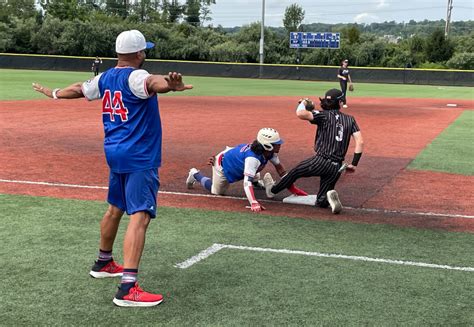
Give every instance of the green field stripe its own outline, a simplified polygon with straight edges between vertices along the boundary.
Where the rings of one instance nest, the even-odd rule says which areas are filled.
[[[474,176],[474,139],[473,135],[474,127],[474,111],[466,110],[458,117],[456,121],[447,128],[432,142],[425,147],[422,151],[408,167],[410,169],[438,171],[443,172]]]
[[[193,84],[194,88],[185,92],[168,93],[161,96],[293,96],[297,97],[308,96],[314,97],[323,95],[329,88],[339,88],[338,82],[323,82],[287,80],[254,79],[187,76],[183,77],[186,84]],[[37,82],[51,88],[64,87],[79,81],[84,81],[93,77],[90,72],[72,72],[0,69],[0,100],[16,100],[39,99],[45,98],[42,94],[32,91],[31,82]],[[402,98],[441,98],[454,100],[459,99],[474,99],[474,88],[470,87],[383,84],[359,83],[355,80],[356,91],[350,94],[348,98],[355,97],[379,97]]]

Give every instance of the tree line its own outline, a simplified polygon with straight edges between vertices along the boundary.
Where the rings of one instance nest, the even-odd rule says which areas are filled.
[[[177,60],[259,63],[260,23],[256,22],[236,28],[215,27],[208,24],[212,13],[209,6],[216,0],[186,0],[183,5],[177,0],[40,0],[40,6],[35,5],[35,0],[4,0],[0,5],[0,52],[114,57],[114,44],[116,36],[123,30],[138,29],[150,40],[158,45],[147,54],[149,58]],[[474,21],[453,22],[450,37],[444,37],[444,20],[402,23],[390,22],[368,24],[302,24],[306,12],[301,6],[294,4],[286,8],[282,22],[283,28],[265,27],[265,63],[284,64],[339,65],[342,59],[349,59],[352,65],[361,66],[470,69],[474,69]],[[298,50],[289,48],[289,32],[296,31],[321,32],[341,32],[341,47],[337,49],[304,49]]]

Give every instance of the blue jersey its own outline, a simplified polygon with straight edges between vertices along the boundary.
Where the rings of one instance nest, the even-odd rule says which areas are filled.
[[[151,75],[143,70],[137,70],[131,67],[110,69],[98,76],[96,81],[87,81],[92,85],[87,88],[97,88],[102,99],[102,106],[104,133],[104,149],[106,158],[111,171],[118,173],[126,173],[156,168],[161,165],[161,156],[162,134],[161,121],[159,112],[158,99],[156,95],[148,95],[146,87],[146,78]]]
[[[229,183],[232,183],[236,181],[242,180],[244,177],[245,159],[249,157],[256,158],[261,164],[258,170],[259,172],[265,166],[268,160],[263,155],[258,155],[251,150],[251,144],[240,144],[225,153],[222,163],[222,167],[226,178]]]

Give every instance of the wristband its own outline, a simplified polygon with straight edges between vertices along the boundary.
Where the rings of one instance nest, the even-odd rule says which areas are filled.
[[[61,88],[57,88],[52,91],[52,95],[53,99],[57,100],[58,98],[57,93],[60,89]]]
[[[354,166],[357,166],[362,154],[363,153],[354,153],[354,156],[351,164]]]

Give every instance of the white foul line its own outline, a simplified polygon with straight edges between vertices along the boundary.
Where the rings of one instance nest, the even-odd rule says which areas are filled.
[[[30,181],[12,180],[0,179],[0,182],[7,183],[27,184],[34,185],[42,185],[46,186],[63,187],[76,188],[97,189],[108,189],[108,187],[100,186],[94,186],[84,185],[72,184],[58,183],[46,182],[34,181]]]
[[[196,263],[205,259],[211,255],[226,247],[225,245],[217,244],[213,244],[212,246],[202,251],[198,254],[192,257],[181,263],[176,264],[175,267],[179,268],[184,269],[188,268]]]
[[[427,216],[445,218],[457,218],[474,219],[473,215],[450,214],[427,212],[423,212],[400,210],[379,209],[373,208],[357,208],[346,206],[344,206],[344,209],[366,212],[384,213],[393,214],[404,214],[422,216]],[[12,180],[0,179],[0,183],[11,183],[22,184],[39,185],[57,187],[79,188],[92,189],[100,189],[107,190],[108,186],[100,186],[59,183],[35,181]],[[159,194],[175,195],[196,197],[217,198],[223,198],[237,200],[248,200],[244,197],[226,196],[206,194],[166,191],[159,191]],[[275,200],[268,200],[262,199],[259,201],[269,203],[275,203]]]
[[[332,254],[316,252],[311,252],[294,250],[265,248],[256,247],[240,246],[215,243],[210,247],[202,251],[198,254],[182,262],[175,265],[176,268],[186,269],[199,262],[222,249],[232,249],[262,252],[266,252],[286,254],[292,254],[310,256],[329,258],[343,259],[357,261],[371,262],[420,267],[429,268],[474,272],[474,267],[462,267],[418,262],[367,257],[363,256],[354,256],[338,254]]]

